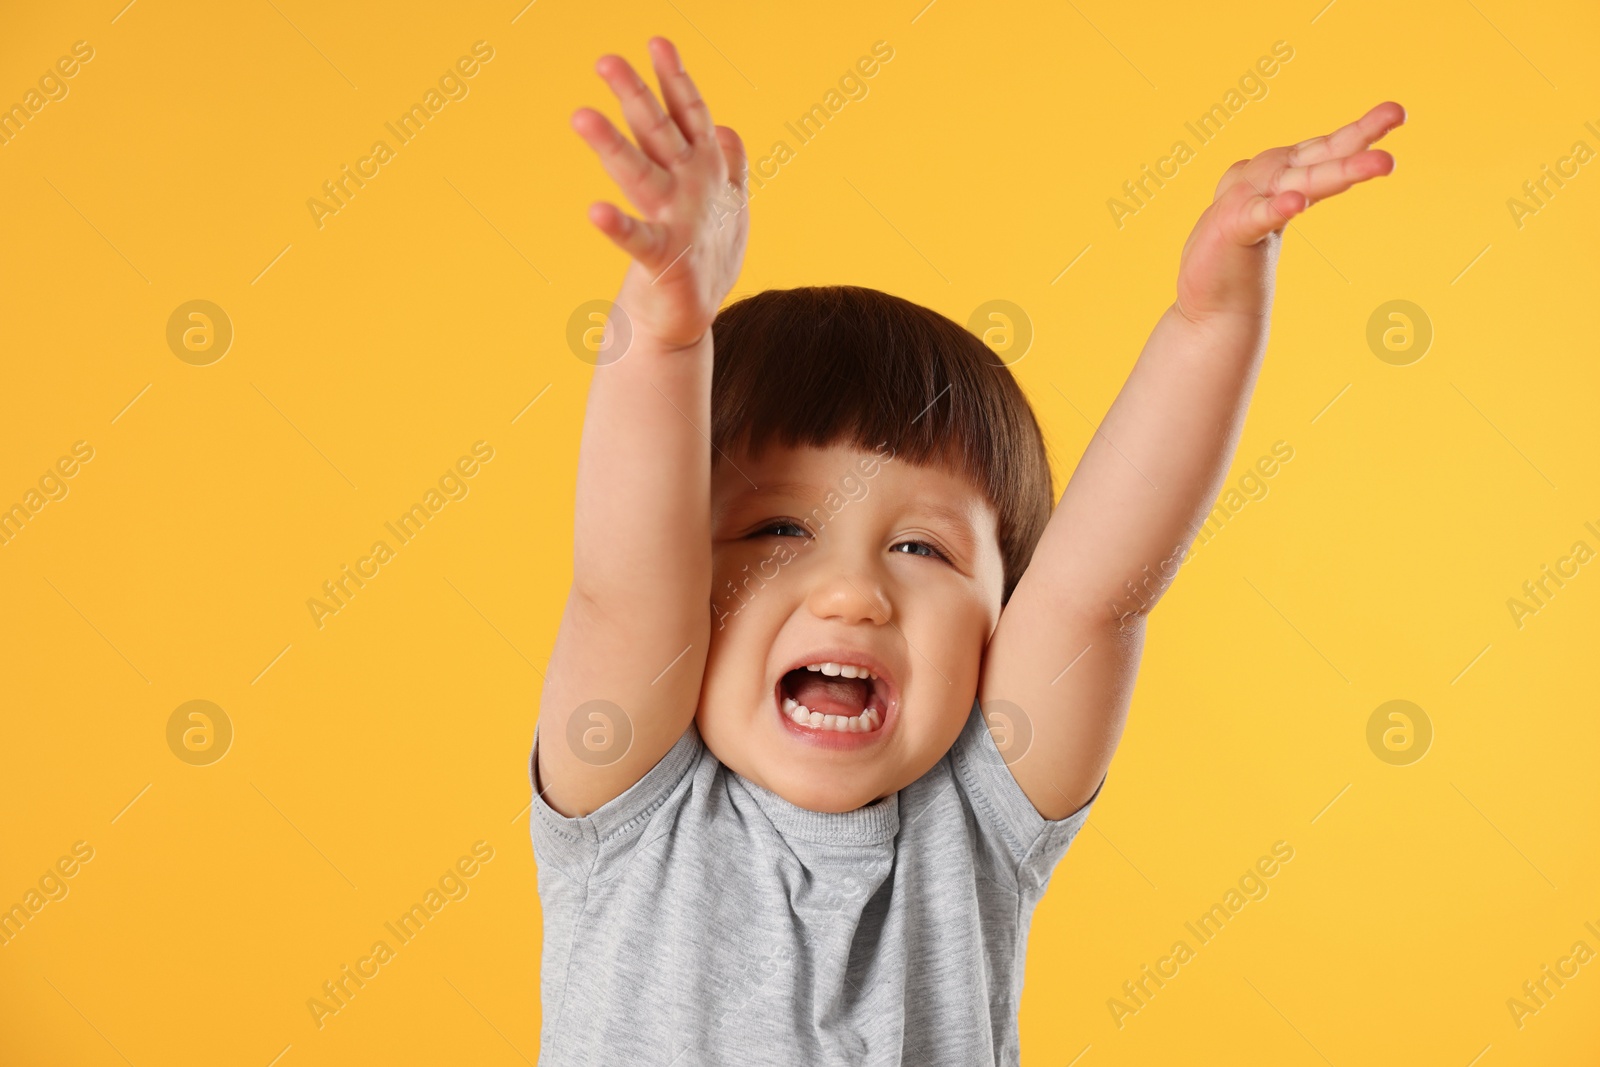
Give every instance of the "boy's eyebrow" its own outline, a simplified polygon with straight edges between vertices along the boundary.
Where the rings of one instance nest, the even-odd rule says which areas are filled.
[[[976,551],[976,536],[970,516],[963,510],[939,503],[927,501],[919,501],[914,507],[944,521],[956,538],[961,542],[960,546],[970,558]]]
[[[729,495],[718,510],[718,514],[725,514],[734,510],[747,508],[770,497],[819,495],[818,487],[805,482],[781,482],[760,485],[754,488],[742,488]]]
[[[818,487],[810,483],[800,482],[780,482],[764,484],[740,493],[741,498],[757,498],[772,495],[782,495],[812,493],[817,491]]]

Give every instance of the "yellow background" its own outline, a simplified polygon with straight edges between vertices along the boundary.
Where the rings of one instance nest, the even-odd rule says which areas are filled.
[[[1016,370],[1046,425],[1062,485],[1172,292],[1179,247],[1232,160],[1332,129],[1386,98],[1408,106],[1395,175],[1313,208],[1286,233],[1273,337],[1230,482],[1282,439],[1296,454],[1190,563],[1155,617],[1125,739],[1093,816],[1057,874],[1032,926],[1021,1023],[1026,1063],[1591,1064],[1600,1061],[1600,962],[1591,962],[1519,1030],[1505,1002],[1600,923],[1595,672],[1600,566],[1591,562],[1519,630],[1505,602],[1600,523],[1594,424],[1600,163],[1591,162],[1519,230],[1505,202],[1600,124],[1600,14],[1581,2],[1128,4],[822,3],[780,10],[733,3],[347,5],[106,2],[11,6],[0,39],[0,104],[17,100],[79,39],[96,55],[0,154],[1,506],[10,507],[79,439],[96,454],[12,542],[1,547],[0,904],[10,906],[80,839],[96,854],[0,954],[0,1061],[10,1064],[518,1063],[537,1059],[540,917],[527,824],[526,752],[569,568],[574,461],[589,368],[563,340],[573,308],[614,294],[624,261],[585,221],[586,204],[618,195],[567,121],[585,103],[619,115],[592,66],[608,50],[644,66],[649,33],[677,40],[718,121],[738,128],[755,156],[783,138],[796,154],[752,200],[753,240],[735,296],[771,287],[854,282],[907,296],[963,321],[983,300],[1007,299],[1027,310],[1037,339]],[[319,1031],[305,1004],[481,839],[496,850],[469,887]],[[321,230],[305,204],[481,38],[495,58]],[[1281,39],[1295,58],[1120,231],[1105,204]],[[480,439],[496,452],[453,501],[320,630],[305,605]],[[1280,839],[1295,859],[1139,1013],[1116,1027],[1107,1004]],[[219,363],[191,367],[166,346],[167,318],[191,298],[225,308],[237,336]],[[1394,298],[1425,308],[1437,335],[1419,363],[1386,365],[1365,344],[1368,315]],[[1436,735],[1419,763],[1392,767],[1367,748],[1367,718],[1391,698],[1423,707]],[[224,708],[236,735],[219,763],[187,766],[166,745],[168,717],[196,698]],[[785,130],[881,39],[895,56],[809,145]]]

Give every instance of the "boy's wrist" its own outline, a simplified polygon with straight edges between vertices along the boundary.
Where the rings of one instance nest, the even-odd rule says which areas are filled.
[[[650,333],[636,332],[629,350],[646,361],[654,359],[681,362],[687,359],[710,355],[712,334],[709,327],[693,340],[685,341],[660,337]]]
[[[1151,362],[1171,367],[1184,366],[1204,367],[1208,376],[1216,375],[1219,381],[1241,372],[1263,355],[1270,332],[1270,305],[1258,313],[1246,311],[1210,311],[1197,318],[1190,318],[1176,300],[1165,310],[1152,331],[1141,354],[1141,359],[1149,352]]]
[[[680,342],[648,337],[644,339],[644,343],[653,347],[657,351],[665,355],[695,352],[708,346],[711,339],[711,333],[709,325],[700,335],[693,340],[686,342]]]
[[[670,295],[643,288],[655,284],[646,279],[637,264],[632,264],[615,301],[625,317],[632,334],[631,348],[649,350],[664,354],[682,353],[698,349],[708,341],[716,309],[712,307],[709,313],[698,305],[698,298],[682,299],[682,293],[669,294],[676,298],[663,302],[662,297]]]
[[[1252,308],[1226,308],[1194,312],[1184,306],[1179,298],[1171,304],[1163,317],[1196,340],[1208,346],[1235,344],[1249,345],[1270,327],[1271,302]]]

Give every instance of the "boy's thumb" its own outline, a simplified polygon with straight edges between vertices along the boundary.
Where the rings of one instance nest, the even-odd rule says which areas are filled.
[[[741,138],[732,128],[718,125],[713,130],[727,162],[731,180],[743,191],[747,186],[748,160]]]

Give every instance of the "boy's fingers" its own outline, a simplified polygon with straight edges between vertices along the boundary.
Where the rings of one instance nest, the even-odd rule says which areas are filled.
[[[593,109],[583,108],[573,114],[572,123],[575,130],[597,154],[604,168],[634,204],[642,210],[649,210],[666,198],[672,183],[671,176],[624,137],[606,117]]]
[[[681,132],[690,142],[699,143],[708,139],[713,133],[713,125],[709,110],[696,87],[685,71],[680,55],[674,45],[665,38],[655,37],[650,40],[650,49],[663,97],[674,121]]]
[[[647,266],[653,263],[659,243],[655,229],[649,224],[628,215],[612,204],[598,201],[589,208],[588,215],[592,223],[629,256]]]
[[[1237,231],[1233,237],[1241,244],[1255,244],[1271,233],[1284,227],[1290,219],[1305,209],[1308,202],[1302,193],[1292,191],[1266,196],[1252,196],[1245,204],[1239,216]]]
[[[1292,167],[1282,172],[1275,184],[1277,192],[1296,191],[1303,193],[1312,202],[1337,194],[1360,182],[1391,173],[1394,168],[1394,157],[1385,151],[1370,149],[1355,154],[1329,160],[1309,166]]]
[[[663,111],[653,92],[626,61],[616,56],[604,56],[595,67],[621,103],[624,116],[640,148],[656,163],[666,169],[683,160],[690,150],[690,146],[677,122]]]
[[[730,181],[742,191],[747,188],[748,172],[748,158],[741,139],[735,131],[725,126],[716,126],[714,132],[727,164]]]
[[[1214,191],[1214,200],[1220,199],[1225,192],[1242,179],[1245,168],[1253,161],[1247,158],[1236,161],[1222,175]]]
[[[1301,142],[1290,149],[1289,166],[1304,166],[1350,155],[1382,138],[1389,131],[1405,122],[1407,113],[1399,103],[1387,101],[1370,110],[1361,118],[1329,134]]]

